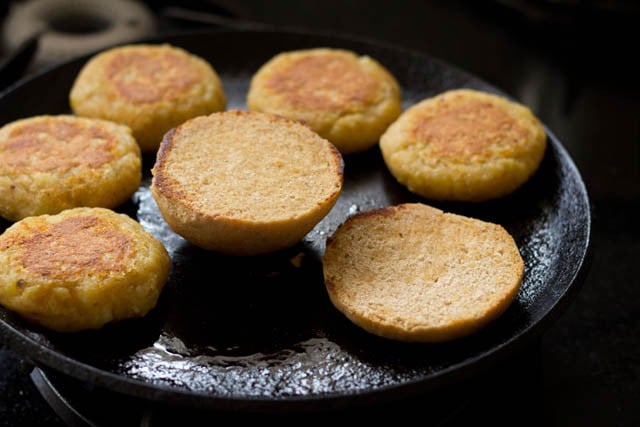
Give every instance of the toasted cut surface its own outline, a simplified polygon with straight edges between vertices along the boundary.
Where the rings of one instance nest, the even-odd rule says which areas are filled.
[[[165,132],[190,118],[224,110],[226,100],[221,81],[215,70],[204,60],[180,48],[169,45],[140,45],[123,46],[107,50],[93,57],[83,68],[76,79],[70,93],[70,103],[75,114],[82,116],[101,118],[125,124],[131,127],[134,135],[143,151],[152,151],[157,149]]]
[[[397,180],[413,192],[428,198],[440,200],[482,201],[503,196],[516,190],[534,174],[542,160],[546,146],[546,135],[542,125],[528,108],[500,97],[477,91],[464,89],[450,91],[423,101],[408,109],[387,130],[380,140],[380,146],[386,165]]]
[[[228,111],[190,120],[167,134],[161,145],[153,171],[152,193],[163,216],[172,229],[193,243],[204,248],[234,254],[249,255],[267,252],[293,245],[327,214],[336,202],[342,187],[342,158],[334,146],[300,123],[269,114],[241,111]]]
[[[501,226],[462,216],[443,212],[423,204],[403,204],[356,215],[347,220],[328,241],[323,261],[326,288],[333,304],[355,324],[376,335],[401,341],[437,342],[459,338],[478,330],[497,317],[510,305],[517,293],[522,279],[524,266],[517,247],[511,236]]]
[[[102,120],[63,115],[59,116],[39,116],[12,122],[0,128],[0,216],[15,222],[28,216],[44,214],[54,214],[68,208],[87,206],[113,208],[124,202],[138,189],[141,179],[141,165],[140,150],[128,127]]]
[[[336,145],[343,154],[364,150],[376,144],[380,136],[401,111],[399,84],[387,69],[370,57],[357,55],[353,52],[340,49],[318,48],[281,53],[263,65],[253,77],[247,99],[247,104],[251,110],[273,113],[308,123],[316,132]]]
[[[55,215],[43,215],[26,218],[12,225],[0,237],[0,303],[31,321],[60,332],[68,332],[99,328],[108,322],[143,316],[154,307],[169,272],[170,259],[163,245],[131,218],[104,208],[74,208]]]

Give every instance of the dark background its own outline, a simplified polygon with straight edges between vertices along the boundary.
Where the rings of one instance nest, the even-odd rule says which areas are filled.
[[[201,1],[159,1],[146,3],[158,19],[156,33],[201,27],[184,13],[185,9],[216,14],[213,18],[199,13],[198,20],[214,19],[225,26],[245,25],[246,21],[282,28],[291,27],[364,37],[414,49],[440,58],[481,77],[528,105],[565,145],[583,175],[591,199],[593,216],[591,265],[585,283],[566,311],[526,353],[483,377],[474,385],[472,397],[448,416],[433,421],[441,425],[461,425],[488,422],[499,425],[604,426],[640,426],[640,179],[640,68],[637,64],[640,10],[638,3],[629,1],[448,1],[257,1],[205,0]],[[62,425],[29,380],[30,364],[0,344],[0,426]],[[420,399],[398,406],[388,406],[389,411],[415,411],[429,424],[428,414],[420,414]],[[25,73],[30,73],[44,65],[36,59]],[[1,58],[8,58],[12,51],[4,45]],[[8,15],[8,4],[1,6],[4,18]]]

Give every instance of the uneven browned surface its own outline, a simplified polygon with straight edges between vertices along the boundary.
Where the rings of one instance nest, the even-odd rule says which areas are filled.
[[[53,279],[65,279],[89,271],[96,273],[106,273],[123,269],[126,258],[130,256],[132,246],[130,237],[108,226],[94,217],[88,216],[78,216],[68,218],[49,227],[42,227],[31,231],[30,235],[18,235],[11,239],[5,239],[0,246],[0,251],[13,246],[20,248],[15,257],[27,271]]]
[[[267,87],[281,95],[293,105],[317,109],[343,109],[347,104],[371,102],[377,93],[379,82],[370,75],[363,73],[355,58],[333,54],[317,53],[312,55],[299,57],[282,67],[268,79]]]
[[[138,51],[122,51],[115,53],[105,68],[106,77],[117,89],[123,97],[135,103],[149,103],[164,100],[172,100],[182,95],[187,88],[197,82],[202,76],[197,71],[188,57],[172,51],[142,50]]]
[[[490,103],[477,100],[472,100],[463,105],[456,105],[422,121],[418,121],[413,131],[416,141],[424,141],[431,146],[431,154],[461,162],[476,158],[490,159],[494,152],[493,147],[499,145],[503,149],[507,146],[514,146],[524,139],[528,137],[527,131],[512,117],[499,108]]]
[[[51,117],[46,117],[34,122],[29,122],[12,130],[8,138],[0,142],[0,169],[12,169],[14,173],[27,173],[69,169],[81,165],[97,168],[113,160],[114,156],[111,150],[117,143],[117,135],[97,125],[89,125],[72,119],[67,120]]]

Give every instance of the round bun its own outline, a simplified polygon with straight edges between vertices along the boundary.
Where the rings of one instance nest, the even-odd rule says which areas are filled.
[[[397,180],[413,192],[433,200],[483,201],[503,196],[516,190],[534,174],[542,160],[546,145],[546,135],[543,127],[528,108],[494,95],[471,90],[454,90],[420,102],[403,113],[388,129],[380,139],[380,146],[386,165]]]
[[[224,110],[226,105],[226,99],[219,76],[208,63],[182,49],[166,45],[132,45],[114,48],[96,55],[83,67],[72,88],[70,95],[71,107],[76,115],[107,119],[130,126],[137,141],[143,151],[153,151],[157,149],[163,136],[166,132],[189,118]]]
[[[478,330],[497,317],[508,307],[516,295],[523,275],[523,262],[512,238],[501,226],[449,213],[421,204],[406,204],[355,215],[346,221],[328,241],[323,261],[326,288],[334,305],[354,323],[371,333],[395,340],[423,342],[438,342],[458,338]]]
[[[262,66],[252,79],[247,101],[248,107],[252,110],[276,114],[296,120],[304,121],[323,137],[333,143],[343,154],[365,150],[376,144],[384,131],[401,114],[400,91],[398,83],[389,71],[372,58],[344,50],[322,48],[281,53]]]
[[[167,134],[162,142],[153,171],[151,191],[165,220],[172,229],[192,243],[203,248],[238,255],[253,255],[281,249],[295,244],[319,222],[333,207],[341,191],[343,162],[340,154],[333,145],[302,124],[275,115],[242,111],[228,111],[190,120]]]
[[[0,129],[0,216],[15,222],[28,216],[57,213],[65,209],[81,206],[106,207],[115,207],[127,200],[139,187],[141,179],[141,165],[140,150],[128,127],[102,120],[81,118],[70,116],[40,116],[11,122]]]
[[[69,332],[99,328],[108,322],[143,316],[154,307],[167,277],[170,266],[170,259],[163,245],[131,218],[104,208],[74,208],[55,215],[45,215],[27,218],[12,225],[0,237],[0,304],[16,312],[30,321],[60,332]]]

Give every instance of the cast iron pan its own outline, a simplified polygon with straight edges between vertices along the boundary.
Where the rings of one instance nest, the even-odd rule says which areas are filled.
[[[548,131],[549,146],[539,171],[525,186],[509,197],[482,204],[438,203],[416,197],[397,184],[386,169],[378,149],[346,157],[344,191],[333,211],[296,246],[288,250],[260,257],[236,258],[197,249],[172,232],[162,219],[148,190],[153,155],[144,159],[145,178],[138,192],[118,210],[129,214],[165,243],[174,265],[158,306],[146,318],[111,324],[101,330],[74,334],[56,334],[27,323],[0,307],[0,333],[7,344],[37,364],[111,390],[157,402],[215,409],[223,408],[269,410],[325,408],[401,396],[420,390],[431,390],[458,380],[509,355],[517,346],[540,331],[570,298],[587,252],[590,229],[589,201],[583,182],[570,157],[554,135]],[[503,316],[479,333],[451,343],[427,345],[392,342],[361,331],[333,308],[324,290],[320,259],[327,237],[352,213],[403,202],[427,202],[442,209],[502,224],[514,236],[526,264],[524,282],[515,302]],[[181,47],[210,61],[221,76],[231,108],[243,108],[251,75],[272,56],[286,50],[323,46],[342,47],[372,56],[388,67],[401,83],[405,108],[424,98],[452,88],[468,87],[499,93],[497,89],[475,77],[432,58],[395,47],[329,36],[279,32],[209,32],[168,37],[161,40]],[[0,124],[32,115],[69,113],[68,94],[73,81],[88,56],[51,69],[0,94]],[[10,224],[1,222],[0,232]]]

